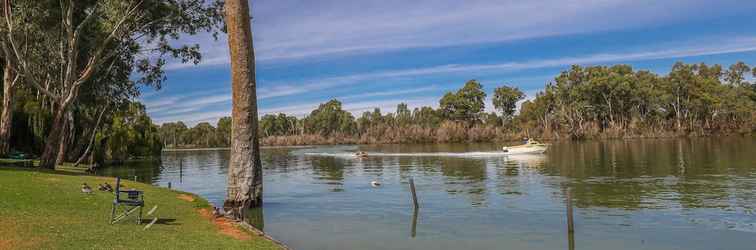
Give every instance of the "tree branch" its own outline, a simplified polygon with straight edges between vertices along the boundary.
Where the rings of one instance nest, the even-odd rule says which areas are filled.
[[[22,75],[26,82],[30,84],[42,93],[51,97],[52,98],[58,98],[58,96],[39,85],[34,79],[30,76],[27,63],[21,55],[13,37],[13,27],[11,19],[12,19],[11,0],[4,0],[4,17],[6,25],[8,29],[7,36],[7,42],[3,40],[3,51],[6,57],[15,63],[11,66],[16,68],[15,70],[18,75]]]
[[[93,129],[92,135],[89,143],[85,151],[81,156],[75,163],[74,165],[75,167],[79,165],[85,158],[89,153],[91,149],[91,148],[94,143],[99,125],[101,123],[101,119],[103,115],[106,111],[110,105],[109,101],[100,113]]]
[[[80,77],[74,83],[75,86],[81,85],[81,84],[89,79],[94,73],[95,69],[98,65],[102,54],[107,47],[107,46],[117,35],[124,23],[135,13],[137,9],[142,3],[142,0],[133,6],[117,23],[106,39],[103,42],[96,50],[94,54],[90,57],[86,66]]]

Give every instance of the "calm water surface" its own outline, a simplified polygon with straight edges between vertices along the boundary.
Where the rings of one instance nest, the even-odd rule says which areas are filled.
[[[296,249],[569,249],[565,197],[571,191],[575,214],[574,249],[756,249],[756,137],[710,139],[601,141],[555,144],[546,155],[506,156],[495,151],[502,145],[484,144],[462,145],[341,146],[263,150],[265,208],[257,212],[253,222],[277,239]],[[161,163],[145,163],[101,170],[98,174],[133,178],[136,174],[140,181],[165,186],[171,181],[173,188],[199,194],[220,205],[224,197],[229,150],[205,151],[163,152]],[[422,207],[414,218],[408,180],[414,178]],[[361,160],[350,157],[357,150],[368,151],[371,157]],[[383,186],[375,188],[369,184],[375,179]]]

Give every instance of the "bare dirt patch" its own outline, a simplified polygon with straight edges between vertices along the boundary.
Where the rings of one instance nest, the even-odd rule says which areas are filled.
[[[38,249],[40,245],[44,244],[46,240],[39,237],[34,237],[24,238],[24,236],[19,233],[19,229],[18,221],[13,220],[9,219],[4,219],[0,218],[0,225],[3,225],[0,228],[0,235],[2,235],[2,239],[0,239],[0,250],[17,249]]]
[[[233,221],[227,218],[223,217],[215,217],[209,209],[199,209],[198,211],[203,217],[211,220],[215,224],[217,229],[223,234],[231,237],[238,240],[251,240],[252,238],[250,234],[238,228]]]
[[[195,198],[193,196],[184,194],[181,194],[177,196],[178,199],[190,202],[194,202],[195,200]]]
[[[11,249],[11,241],[9,240],[0,239],[0,249]]]

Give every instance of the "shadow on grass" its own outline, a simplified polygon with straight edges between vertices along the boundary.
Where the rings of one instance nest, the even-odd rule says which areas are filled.
[[[177,226],[182,224],[180,223],[176,223],[177,220],[176,219],[164,218],[166,219],[160,218],[153,224],[160,225],[166,225]],[[142,225],[146,225],[152,222],[153,219],[142,219],[141,223]]]
[[[36,167],[21,167],[10,165],[0,163],[0,170],[22,171],[29,172],[34,172],[51,174],[55,174],[73,176],[96,176],[90,173],[61,169],[47,169]]]

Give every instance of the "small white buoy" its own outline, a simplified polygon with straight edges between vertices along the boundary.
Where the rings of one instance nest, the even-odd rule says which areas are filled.
[[[381,183],[377,181],[373,180],[375,181],[371,181],[371,186],[376,187],[381,186]]]

